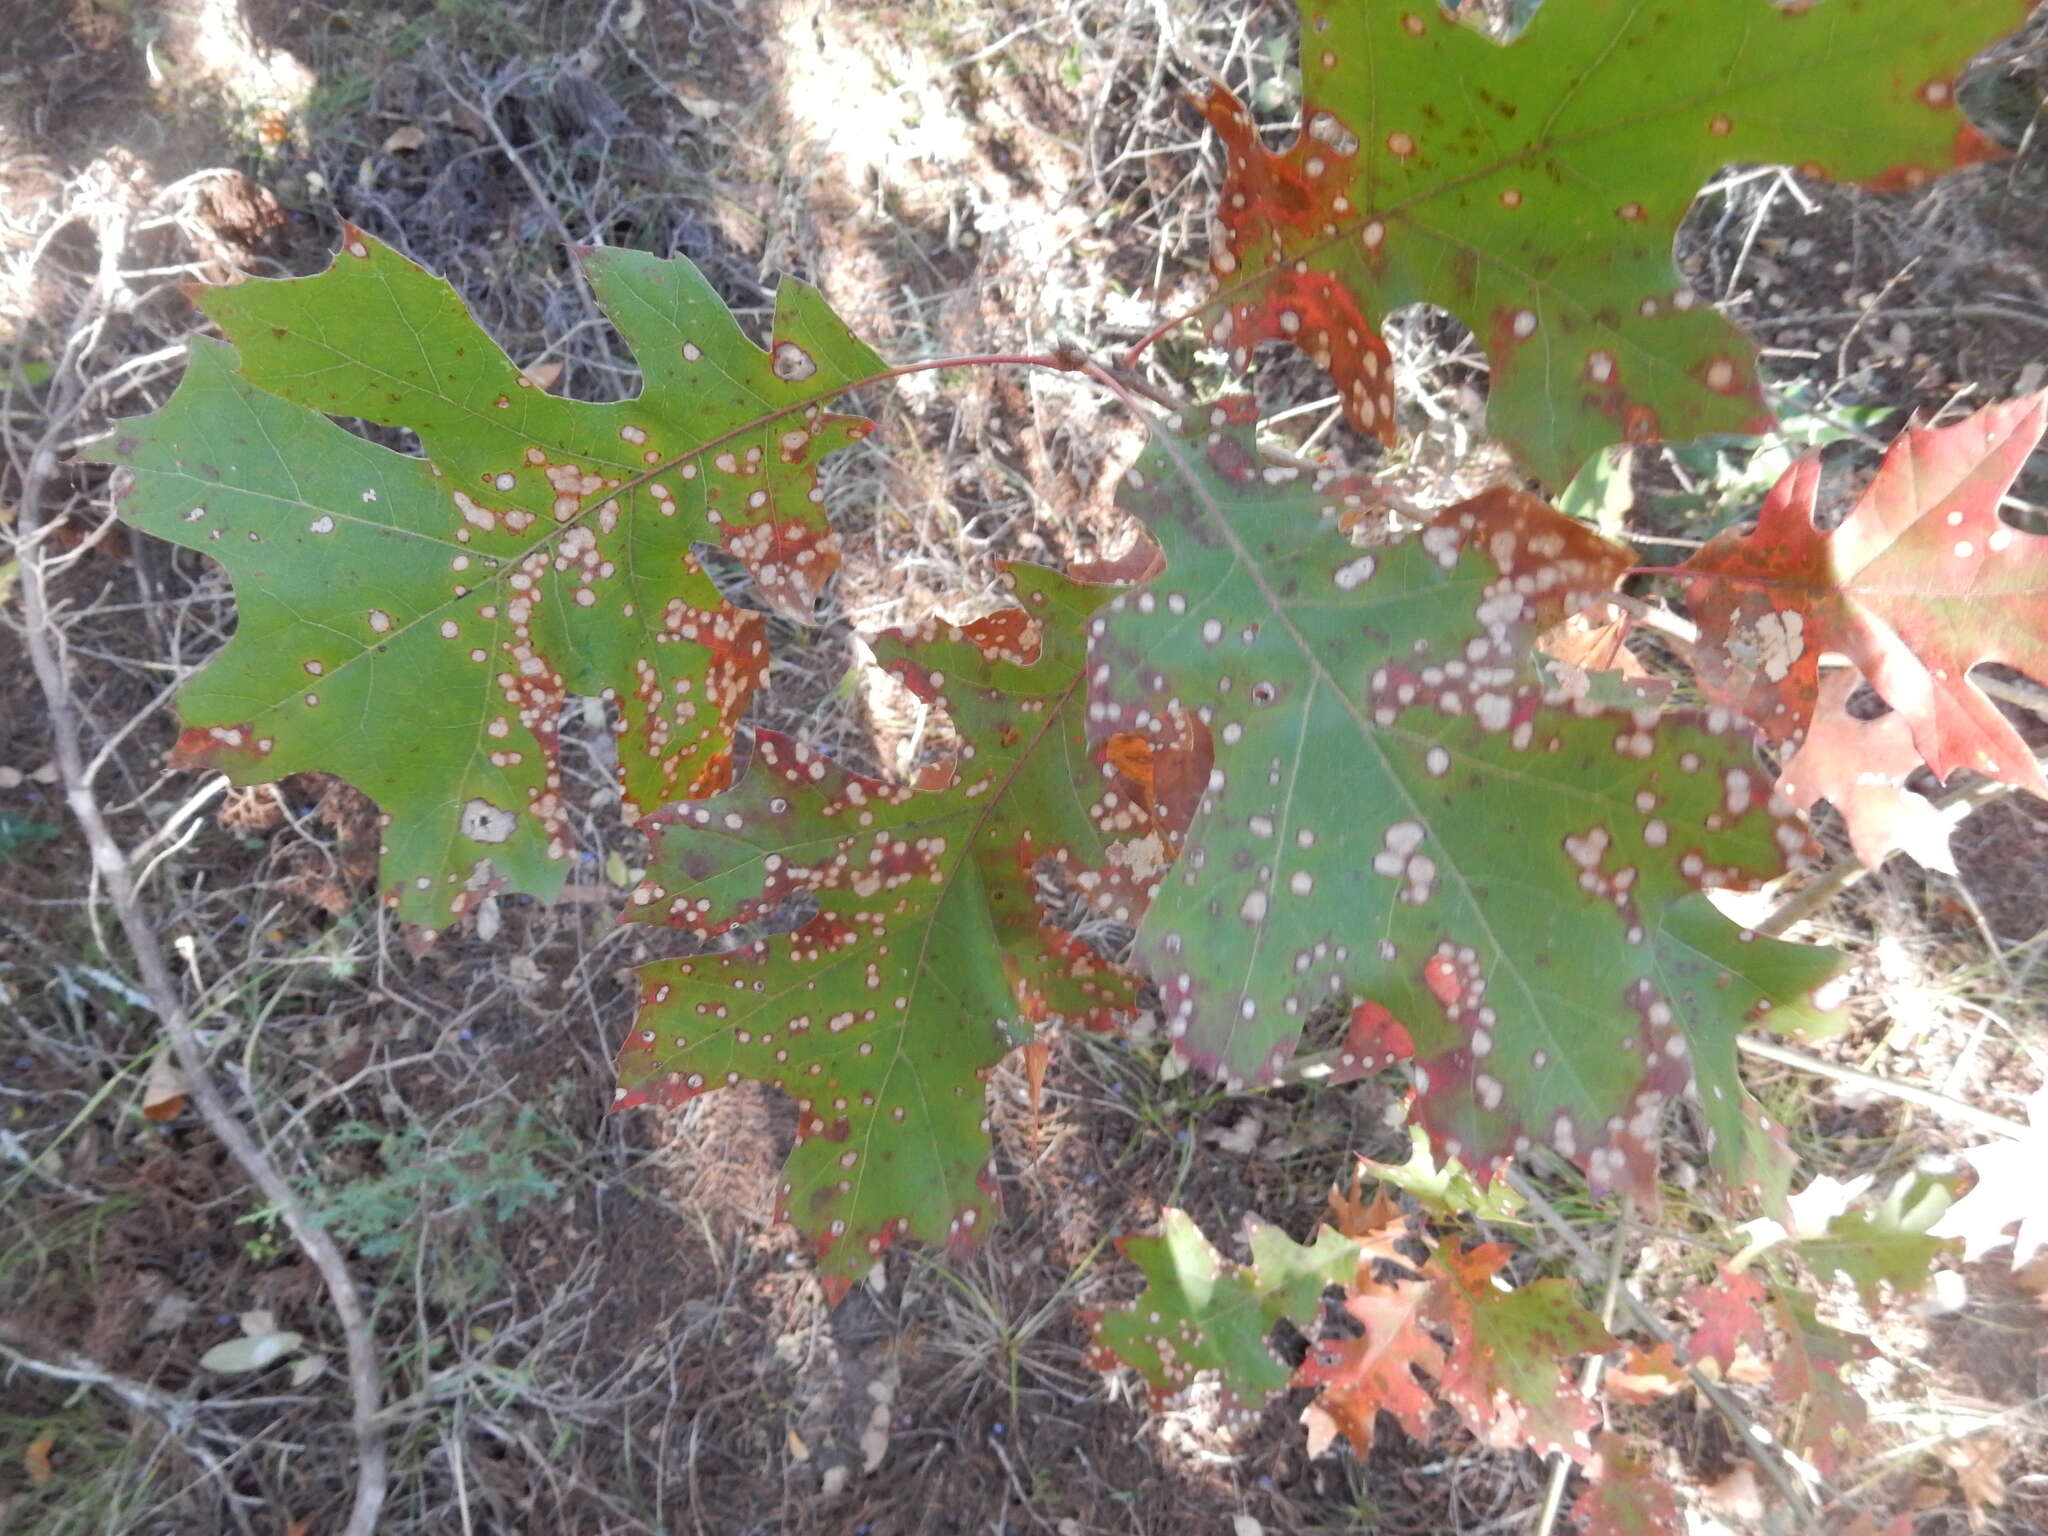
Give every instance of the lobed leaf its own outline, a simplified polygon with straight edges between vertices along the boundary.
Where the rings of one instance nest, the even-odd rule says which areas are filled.
[[[1096,712],[1106,729],[1172,731],[1192,717],[1214,742],[1209,787],[1141,922],[1135,953],[1157,981],[1178,1048],[1232,1083],[1268,1079],[1291,1055],[1306,1013],[1327,996],[1380,1004],[1413,1039],[1420,1120],[1438,1151],[1488,1176],[1510,1154],[1540,1139],[1586,1168],[1594,1184],[1652,1194],[1660,1112],[1696,1082],[1725,1169],[1782,1191],[1782,1153],[1744,1095],[1735,1066],[1734,1031],[1765,1011],[1779,1027],[1818,1026],[1812,994],[1838,967],[1831,952],[1757,938],[1723,919],[1699,891],[1771,879],[1807,841],[1726,712],[1674,713],[1574,696],[1535,665],[1534,639],[1614,581],[1629,557],[1532,498],[1500,489],[1448,509],[1419,534],[1369,549],[1348,542],[1338,525],[1363,488],[1261,461],[1242,400],[1161,429],[1119,493],[1162,545],[1163,575],[1110,603],[1095,640]]]
[[[1853,1281],[1867,1308],[1879,1306],[1881,1282],[1901,1294],[1913,1294],[1926,1289],[1936,1257],[1959,1246],[1931,1232],[1953,1203],[1949,1187],[1938,1181],[1915,1176],[1900,1180],[1875,1211],[1847,1211],[1829,1222],[1824,1233],[1799,1241],[1798,1251],[1820,1276],[1846,1275]]]
[[[1669,1481],[1648,1458],[1637,1454],[1619,1434],[1603,1433],[1595,1438],[1595,1458],[1586,1485],[1572,1507],[1573,1517],[1579,1522],[1580,1536],[1663,1536],[1686,1528]]]
[[[1846,706],[1860,679],[1854,669],[1837,669],[1820,680],[1812,719],[1797,751],[1785,761],[1777,786],[1778,792],[1806,811],[1823,797],[1841,814],[1857,859],[1867,868],[1877,870],[1893,852],[1905,852],[1923,867],[1954,874],[1958,871],[1950,844],[1951,823],[1933,803],[1904,785],[1924,763],[1903,717],[1894,711],[1871,720],[1850,716]]]
[[[1431,1151],[1428,1136],[1420,1127],[1410,1125],[1411,1155],[1406,1163],[1395,1165],[1360,1156],[1356,1159],[1358,1172],[1411,1195],[1426,1212],[1440,1216],[1470,1216],[1489,1221],[1512,1220],[1523,1204],[1521,1196],[1507,1183],[1496,1182],[1484,1188],[1455,1157],[1438,1166]]]
[[[1303,1416],[1310,1427],[1310,1454],[1320,1453],[1335,1431],[1343,1434],[1360,1456],[1369,1452],[1375,1440],[1377,1414],[1384,1409],[1416,1441],[1427,1441],[1434,1402],[1424,1379],[1441,1376],[1445,1368],[1444,1350],[1426,1328],[1432,1284],[1425,1280],[1376,1280],[1364,1266],[1347,1293],[1344,1309],[1362,1328],[1357,1337],[1327,1337],[1315,1343],[1294,1374],[1291,1385],[1320,1389]]]
[[[1358,1337],[1324,1339],[1315,1344],[1293,1377],[1293,1385],[1320,1388],[1309,1421],[1344,1433],[1361,1456],[1374,1444],[1376,1413],[1384,1408],[1414,1439],[1427,1440],[1432,1401],[1423,1378],[1435,1378],[1437,1393],[1489,1444],[1589,1459],[1597,1410],[1579,1391],[1565,1363],[1573,1356],[1614,1346],[1606,1329],[1578,1303],[1569,1280],[1541,1280],[1510,1291],[1495,1284],[1510,1255],[1505,1245],[1489,1243],[1465,1251],[1450,1243],[1433,1253],[1416,1280],[1377,1280],[1363,1263],[1346,1296],[1345,1310],[1364,1330]],[[1439,1344],[1432,1329],[1450,1339],[1448,1349]]]
[[[1267,1338],[1281,1317],[1304,1327],[1315,1318],[1325,1286],[1345,1280],[1358,1262],[1358,1245],[1325,1225],[1309,1246],[1297,1245],[1280,1230],[1250,1215],[1244,1222],[1252,1263],[1240,1267],[1222,1259],[1184,1210],[1164,1210],[1159,1235],[1120,1238],[1118,1248],[1147,1277],[1147,1288],[1133,1301],[1100,1313],[1094,1320],[1089,1362],[1101,1371],[1128,1364],[1146,1380],[1156,1406],[1182,1393],[1200,1372],[1214,1370],[1221,1376],[1224,1413],[1239,1420],[1248,1420],[1265,1401],[1288,1384],[1290,1371],[1273,1353]]]
[[[1963,1258],[1973,1260],[2010,1242],[2015,1244],[2010,1267],[2016,1271],[2026,1267],[2048,1246],[2048,1193],[2040,1172],[2048,1163],[2048,1089],[2037,1090],[2028,1100],[2030,1134],[2022,1140],[1994,1142],[1967,1149],[1961,1154],[1977,1176],[1970,1190],[1926,1230],[1934,1237],[1961,1239]]]
[[[820,457],[869,430],[820,403],[883,368],[802,284],[783,285],[770,351],[752,345],[691,263],[620,251],[583,252],[593,285],[642,365],[647,390],[636,400],[601,405],[554,398],[535,386],[478,327],[452,288],[353,228],[331,269],[314,277],[203,290],[199,301],[236,345],[194,341],[187,376],[164,410],[129,422],[92,452],[131,471],[119,508],[136,527],[218,558],[236,583],[237,634],[180,696],[182,761],[218,767],[243,784],[322,768],[372,795],[383,813],[383,897],[406,921],[444,925],[496,884],[550,898],[568,872],[570,830],[561,794],[557,717],[570,694],[611,702],[628,811],[718,789],[729,779],[731,736],[768,664],[761,616],[727,605],[691,552],[697,540],[721,540],[750,566],[765,596],[801,612],[836,561],[813,472]],[[417,433],[424,458],[406,457],[346,432],[327,417],[355,417]]]
[[[1605,1352],[1616,1344],[1600,1320],[1578,1302],[1573,1282],[1563,1278],[1538,1280],[1508,1292],[1494,1282],[1511,1254],[1504,1244],[1488,1243],[1460,1253],[1452,1243],[1438,1250],[1430,1267],[1441,1276],[1434,1314],[1450,1332],[1453,1344],[1439,1387],[1481,1439],[1501,1448],[1530,1447],[1545,1454],[1563,1454],[1583,1462],[1592,1455],[1591,1431],[1600,1418],[1596,1407],[1580,1391],[1567,1363],[1573,1356]]]
[[[1736,1365],[1740,1348],[1746,1346],[1754,1358],[1763,1359],[1769,1355],[1764,1286],[1754,1274],[1721,1266],[1716,1281],[1690,1289],[1683,1298],[1702,1318],[1687,1342],[1687,1353],[1696,1360],[1712,1359],[1725,1371]]]
[[[1802,459],[1771,490],[1753,530],[1721,533],[1678,569],[1701,629],[1695,668],[1704,694],[1746,715],[1773,741],[1799,742],[1815,719],[1822,654],[1844,652],[1910,730],[1914,747],[1939,778],[1963,767],[2048,797],[2048,781],[2023,739],[1968,674],[1977,663],[1999,662],[2048,679],[2048,539],[2004,523],[1998,504],[2048,427],[2048,391],[1984,408],[1950,428],[1911,427],[1890,446],[1878,474],[1840,526],[1825,533],[1814,524],[1820,461]]]
[[[1843,1377],[1844,1368],[1872,1358],[1878,1352],[1868,1339],[1820,1322],[1814,1300],[1797,1292],[1780,1289],[1774,1296],[1773,1316],[1781,1335],[1773,1366],[1771,1386],[1776,1399],[1799,1413],[1789,1443],[1827,1477],[1832,1477],[1868,1422],[1868,1403]]]
[[[1796,164],[1804,175],[1907,188],[1993,151],[1955,110],[1956,73],[1971,56],[2024,19],[2023,0],[1837,0],[1825,6],[1776,6],[1769,0],[1690,0],[1686,5],[1586,0],[1545,5],[1513,46],[1500,47],[1426,0],[1316,0],[1302,10],[1303,134],[1286,152],[1265,151],[1248,112],[1220,87],[1201,106],[1229,154],[1210,263],[1219,282],[1210,333],[1243,367],[1257,341],[1289,340],[1332,375],[1355,427],[1394,440],[1391,358],[1377,328],[1389,311],[1422,300],[1446,307],[1475,331],[1491,361],[1488,425],[1545,484],[1562,487],[1594,452],[1615,441],[1761,430],[1771,425],[1745,334],[1697,298],[1672,265],[1672,237],[1705,180],[1730,161]]]
[[[877,641],[877,652],[916,692],[950,715],[963,743],[952,766],[915,787],[859,777],[778,733],[760,733],[753,764],[727,794],[651,817],[655,857],[627,912],[632,921],[668,924],[724,951],[640,967],[641,1012],[619,1058],[619,1109],[647,1102],[675,1104],[744,1078],[774,1084],[797,1101],[798,1132],[781,1193],[782,1213],[814,1240],[821,1280],[834,1300],[901,1234],[967,1249],[995,1213],[985,1082],[994,1065],[1050,1017],[1099,1028],[1132,1000],[1130,982],[1069,935],[1043,926],[1034,883],[1041,859],[1075,867],[1100,863],[1110,837],[1143,834],[1149,818],[1114,781],[1083,799],[1102,779],[1086,748],[1083,625],[1109,594],[1022,564],[1006,573],[1020,604],[961,627],[936,624]]]

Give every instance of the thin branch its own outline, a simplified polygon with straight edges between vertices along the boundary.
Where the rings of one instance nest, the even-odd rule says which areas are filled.
[[[21,491],[17,508],[23,631],[30,662],[46,703],[66,801],[89,847],[93,872],[103,882],[144,985],[201,1118],[248,1178],[274,1207],[323,1280],[344,1337],[358,1461],[353,1505],[343,1536],[372,1536],[388,1489],[388,1456],[379,1410],[381,1373],[372,1330],[345,1258],[333,1239],[230,1106],[216,1082],[153,923],[138,897],[133,863],[108,826],[81,740],[78,706],[58,646],[46,575],[44,495],[57,470],[57,443],[84,407],[79,361],[104,324],[121,281],[118,264],[129,234],[125,212],[109,209],[96,220],[102,262],[52,384],[43,434],[20,467]]]
[[[1831,1062],[1777,1042],[1745,1035],[1737,1037],[1737,1049],[1743,1053],[1920,1107],[1990,1135],[2020,1141],[2032,1135],[2029,1128],[1939,1092],[1910,1083],[1896,1081],[1841,1064]]]
[[[1609,1254],[1600,1315],[1602,1326],[1611,1334],[1619,1297],[1624,1257],[1630,1229],[1632,1202],[1625,1197],[1621,1219],[1617,1222]],[[1553,1453],[1549,1479],[1539,1520],[1534,1536],[1551,1536],[1561,1512],[1563,1499],[1573,1462],[1564,1452]],[[1606,1354],[1589,1355],[1582,1372],[1580,1387],[1582,1397],[1590,1401],[1597,1390],[1606,1362]]]

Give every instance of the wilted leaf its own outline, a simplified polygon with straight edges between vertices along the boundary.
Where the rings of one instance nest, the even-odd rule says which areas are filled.
[[[142,1112],[151,1121],[161,1123],[175,1119],[182,1111],[190,1087],[166,1044],[153,1057],[144,1085]]]
[[[1646,1404],[1674,1395],[1688,1385],[1688,1373],[1677,1362],[1673,1345],[1660,1343],[1652,1347],[1630,1346],[1619,1363],[1610,1366],[1602,1376],[1602,1390],[1615,1401],[1632,1404]]]
[[[1987,1531],[1991,1525],[1990,1511],[2006,1503],[2006,1485],[2002,1470],[2012,1455],[2012,1446],[1997,1434],[1980,1434],[1944,1445],[1939,1452],[1940,1459],[1954,1474],[1966,1504],[1970,1530]]]
[[[241,1374],[263,1369],[297,1350],[304,1341],[299,1333],[287,1331],[275,1331],[247,1335],[216,1345],[201,1357],[199,1364],[204,1369],[224,1374]]]

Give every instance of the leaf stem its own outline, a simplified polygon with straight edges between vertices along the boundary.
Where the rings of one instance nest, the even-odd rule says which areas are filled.
[[[1194,308],[1174,315],[1163,321],[1126,351],[1120,366],[1126,370],[1134,370],[1145,352],[1166,335],[1183,324],[1195,318],[1212,302],[1213,298]]]

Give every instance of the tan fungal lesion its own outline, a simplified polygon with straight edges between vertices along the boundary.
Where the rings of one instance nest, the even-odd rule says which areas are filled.
[[[786,382],[802,382],[812,377],[817,371],[816,361],[806,350],[794,342],[785,340],[775,344],[771,356],[771,367],[776,376]]]

